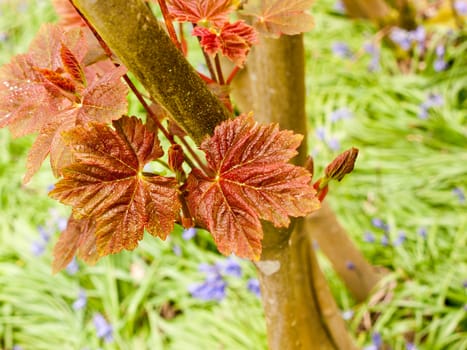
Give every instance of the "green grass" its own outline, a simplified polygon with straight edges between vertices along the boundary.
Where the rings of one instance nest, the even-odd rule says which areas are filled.
[[[383,46],[380,72],[367,72],[369,57],[363,53],[357,61],[336,58],[331,51],[333,41],[344,41],[356,52],[376,33],[370,25],[345,19],[329,12],[332,2],[323,0],[316,3],[316,29],[306,37],[308,52],[307,68],[308,110],[310,121],[310,149],[315,155],[316,165],[319,171],[337,152],[315,137],[315,129],[323,127],[327,135],[338,139],[342,149],[353,146],[361,149],[355,172],[341,183],[333,185],[328,199],[356,243],[370,261],[391,271],[387,278],[395,287],[383,302],[355,304],[324,258],[320,260],[341,310],[354,310],[349,326],[360,346],[369,345],[372,332],[379,332],[393,350],[403,350],[408,342],[414,342],[418,349],[467,350],[467,290],[462,286],[467,277],[467,229],[466,204],[459,201],[452,189],[467,190],[467,87],[466,42],[447,48],[453,65],[447,72],[436,73],[430,68],[418,73],[401,74],[398,70],[393,52]],[[16,344],[25,349],[266,349],[265,326],[260,300],[245,289],[247,279],[254,276],[254,268],[247,262],[242,262],[243,278],[229,277],[227,297],[221,303],[193,300],[187,289],[189,285],[204,280],[197,265],[224,259],[217,254],[207,233],[201,231],[197,238],[184,242],[179,227],[165,243],[147,236],[135,251],[104,258],[95,266],[79,265],[79,270],[74,276],[64,272],[51,276],[52,245],[57,239],[57,231],[42,256],[36,258],[31,251],[31,243],[40,239],[37,226],[51,224],[51,215],[66,216],[67,210],[46,197],[47,189],[54,180],[46,165],[27,187],[21,184],[30,138],[12,140],[7,130],[0,130],[0,282],[0,347],[10,350]],[[8,40],[0,43],[0,63],[6,63],[11,55],[25,51],[41,21],[54,18],[47,1],[28,2],[27,10],[18,17],[18,1],[2,1],[0,5],[0,33],[7,32]],[[101,312],[114,328],[114,342],[107,344],[97,338],[92,319],[95,312]],[[418,118],[420,106],[430,92],[443,96],[444,104],[430,110],[428,120]],[[372,218],[379,218],[389,225],[387,236],[393,244],[402,230],[407,238],[402,244],[385,246],[380,243],[386,232],[371,225]],[[329,118],[330,112],[344,107],[352,111],[353,118],[332,123]],[[85,309],[76,312],[72,306],[81,288],[86,290],[89,299]],[[364,242],[365,231],[373,231],[376,243]],[[180,258],[172,251],[178,246],[182,248]],[[421,227],[426,229],[426,239],[419,234]]]

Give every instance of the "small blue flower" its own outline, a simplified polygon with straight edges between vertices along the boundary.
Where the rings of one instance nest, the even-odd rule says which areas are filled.
[[[390,39],[400,47],[404,50],[407,51],[411,48],[412,39],[411,37],[411,33],[401,28],[396,27],[391,31],[390,35]]]
[[[63,217],[59,217],[57,220],[57,227],[59,230],[60,231],[64,231],[67,227],[68,223],[68,219]]]
[[[386,232],[389,232],[389,225],[385,223],[382,219],[378,218],[372,218],[371,222],[374,227],[382,230]]]
[[[467,280],[464,280],[463,283],[463,288],[466,288],[467,290]]]
[[[415,344],[408,342],[410,343],[406,343],[406,350],[417,350],[417,346],[416,348]]]
[[[75,310],[80,310],[84,308],[87,304],[87,297],[86,293],[84,289],[80,289],[78,295],[77,299],[73,302],[72,307]]]
[[[23,348],[22,347],[18,345],[14,345],[12,349],[13,350],[23,350]]]
[[[104,339],[106,343],[109,343],[113,341],[113,327],[107,321],[102,314],[98,313],[95,313],[93,317],[93,321],[96,331],[97,338]]]
[[[418,233],[422,238],[426,239],[427,237],[427,229],[425,227],[421,227],[418,229]]]
[[[33,241],[31,245],[31,251],[34,256],[38,257],[45,253],[46,245],[43,241]]]
[[[452,192],[458,199],[459,203],[463,204],[465,201],[466,200],[464,191],[459,187],[457,187],[453,189]]]
[[[406,235],[404,231],[400,231],[397,238],[396,239],[393,244],[394,246],[398,246],[402,245],[405,241],[406,239]]]
[[[447,66],[447,62],[443,59],[445,58],[437,58],[433,63],[433,68],[436,72],[440,72],[446,70]]]
[[[217,263],[216,265],[220,268],[220,272],[226,275],[232,276],[235,277],[241,277],[242,275],[242,269],[240,265],[236,259],[232,257],[230,257],[225,260]]]
[[[331,137],[327,142],[328,147],[333,151],[337,151],[341,148],[339,140],[337,138]]]
[[[176,244],[174,244],[174,246],[172,248],[173,253],[177,256],[181,256],[182,252],[180,245]]]
[[[426,31],[424,27],[422,26],[418,26],[415,30],[410,32],[410,36],[412,41],[416,42],[418,44],[419,50],[423,50],[425,41],[426,39]]]
[[[387,235],[383,235],[381,239],[381,244],[384,246],[388,246],[389,244],[389,237],[388,239]]]
[[[344,1],[339,0],[335,2],[334,6],[334,10],[339,13],[342,14],[344,14],[346,11],[345,6],[343,2]]]
[[[467,14],[467,1],[463,0],[456,0],[454,4],[454,7],[456,11],[459,15],[466,16]]]
[[[193,238],[196,234],[196,229],[192,227],[193,228],[184,229],[182,234],[182,238],[185,240],[189,240]]]
[[[72,261],[68,264],[66,268],[66,272],[70,275],[75,275],[79,270],[79,265],[77,261],[76,257],[73,257]]]
[[[342,42],[334,42],[332,45],[332,51],[335,56],[342,58],[349,58],[353,57],[353,55],[349,47],[346,43]]]
[[[344,108],[340,108],[334,111],[330,114],[329,118],[331,122],[336,122],[340,120],[353,118],[353,116],[352,112],[347,108],[343,107]]]
[[[375,241],[375,237],[373,233],[369,231],[367,231],[364,233],[364,237],[363,240],[368,243],[374,243]]]
[[[380,333],[376,332],[375,331],[372,335],[372,343],[378,348],[382,346],[382,339]]]
[[[207,276],[206,280],[203,283],[190,285],[187,290],[191,293],[192,297],[206,301],[221,301],[226,295],[226,283],[220,275],[213,276]]]
[[[319,139],[323,141],[325,140],[326,133],[325,128],[321,126],[322,127],[317,127],[315,131],[316,135],[318,138]]]
[[[258,279],[254,278],[250,278],[247,282],[247,289],[258,297],[260,297],[260,285]]]

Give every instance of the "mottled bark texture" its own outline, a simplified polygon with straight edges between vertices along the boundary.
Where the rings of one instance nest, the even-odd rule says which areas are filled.
[[[279,230],[268,224],[263,224],[264,232],[262,259],[257,263],[267,324],[269,346],[271,350],[294,349],[353,349],[354,345],[318,264],[311,242],[311,236],[305,233],[305,219],[297,219],[289,229]],[[255,46],[248,60],[248,69],[233,86],[234,95],[242,110],[253,110],[257,120],[264,122],[278,122],[282,128],[291,129],[306,136],[304,51],[302,35],[296,36],[283,36],[278,39],[261,38],[259,45]],[[307,153],[306,142],[294,162],[302,165]]]
[[[206,135],[211,133],[216,125],[230,117],[229,113],[221,102],[207,89],[206,85],[183,56],[179,50],[175,47],[166,33],[155,18],[145,2],[141,0],[107,0],[103,1],[89,0],[71,0],[74,4],[93,26],[113,52],[142,84],[151,96],[170,112],[173,117],[198,144]]]

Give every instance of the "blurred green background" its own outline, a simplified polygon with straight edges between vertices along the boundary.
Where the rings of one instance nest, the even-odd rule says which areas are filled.
[[[366,22],[349,20],[333,1],[317,0],[312,10],[316,23],[315,29],[306,35],[308,114],[310,123],[309,146],[319,172],[336,154],[352,146],[361,149],[354,172],[342,182],[333,186],[327,198],[356,243],[371,263],[391,270],[387,280],[395,282],[393,291],[383,302],[356,304],[322,255],[320,260],[344,318],[361,347],[376,349],[378,335],[393,349],[467,350],[467,222],[465,194],[467,187],[467,53],[466,31],[440,23],[427,25],[422,48],[412,47],[408,55],[403,46],[382,41],[377,28]],[[255,270],[249,262],[238,259],[227,259],[218,254],[208,233],[199,230],[191,239],[180,227],[164,242],[147,236],[135,251],[104,258],[94,267],[74,261],[65,271],[51,276],[52,248],[69,212],[66,208],[48,198],[47,193],[55,179],[46,165],[26,187],[21,182],[31,138],[12,139],[8,130],[0,130],[0,348],[5,350],[54,349],[266,349],[265,323],[260,300],[255,292]],[[41,23],[56,20],[50,1],[4,1],[0,2],[0,64],[7,63],[12,55],[25,52]],[[199,297],[212,287],[219,293],[208,301]],[[215,287],[205,276],[214,270],[217,277]]]

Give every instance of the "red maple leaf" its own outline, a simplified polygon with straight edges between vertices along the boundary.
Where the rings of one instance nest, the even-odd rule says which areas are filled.
[[[202,47],[205,52],[212,56],[216,55],[219,51],[231,60],[237,65],[241,67],[245,61],[247,55],[253,44],[257,42],[256,32],[253,27],[250,26],[243,21],[237,21],[233,23],[225,22],[221,28],[211,27],[209,28],[198,26],[192,31],[192,35],[197,36],[201,38],[200,42]]]
[[[85,28],[86,24],[74,7],[70,2],[70,0],[52,0],[52,4],[59,18],[59,23],[62,27],[67,28],[76,27],[80,26]]]
[[[253,23],[254,27],[263,34],[276,37],[283,34],[288,35],[294,35],[311,30],[314,25],[313,17],[307,12],[315,0],[263,0],[260,7],[253,4],[245,4],[242,14],[249,17],[253,17]]]
[[[72,213],[69,219],[65,230],[61,234],[54,248],[54,260],[52,264],[53,274],[67,267],[75,255],[90,264],[94,264],[99,258],[96,247],[95,236],[95,231],[96,227],[94,218],[93,217],[78,219],[74,218]]]
[[[196,168],[188,177],[187,200],[191,211],[197,221],[211,232],[217,244],[219,251],[226,255],[233,253],[240,257],[258,259],[261,252],[261,242],[263,235],[260,219],[271,221],[277,227],[287,227],[290,222],[289,216],[303,216],[319,208],[319,202],[315,197],[316,192],[310,184],[311,174],[303,168],[287,163],[296,153],[296,149],[301,142],[303,136],[294,134],[290,131],[280,131],[276,124],[260,125],[255,122],[252,116],[243,115],[232,120],[223,123],[216,128],[212,137],[203,142],[200,148],[205,152],[208,165],[214,175],[208,177]]]
[[[231,0],[169,0],[168,8],[173,20],[180,22],[202,23],[205,24],[209,22],[215,24],[222,24],[228,20],[228,15],[232,10]]]
[[[150,131],[135,117],[125,117],[113,122],[114,129],[105,124],[92,123],[81,125],[63,133],[64,140],[73,149],[74,162],[63,170],[63,179],[59,181],[49,195],[65,204],[73,206],[76,218],[87,217],[95,217],[96,227],[95,233],[97,249],[99,256],[116,253],[124,249],[133,250],[142,238],[145,227],[149,233],[164,239],[171,232],[181,207],[178,197],[178,185],[175,179],[144,173],[143,168],[145,164],[162,156],[163,152],[156,135]]]
[[[52,25],[44,25],[31,45],[28,54],[15,57],[9,64],[0,68],[0,127],[8,126],[15,137],[37,132],[39,134],[29,153],[27,169],[23,182],[28,182],[50,152],[52,170],[56,175],[60,175],[60,168],[66,165],[70,155],[60,137],[61,132],[90,121],[107,122],[119,118],[126,112],[127,106],[126,96],[127,88],[119,79],[126,71],[124,67],[117,68],[113,67],[103,74],[97,74],[97,70],[92,66],[88,67],[82,63],[87,51],[86,41],[82,32],[78,29],[65,32],[60,27]]]

